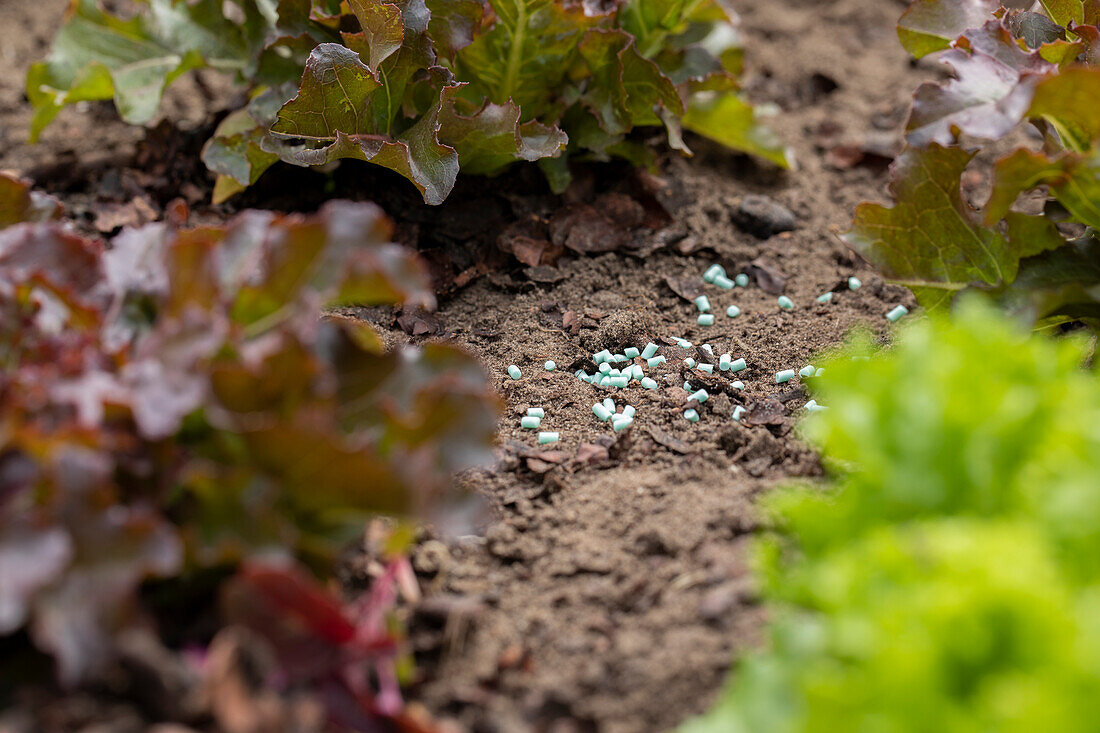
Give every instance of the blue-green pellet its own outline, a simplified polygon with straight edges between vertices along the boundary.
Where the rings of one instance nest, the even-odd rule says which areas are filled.
[[[717,287],[724,290],[732,290],[735,286],[735,282],[727,277],[725,276],[719,276],[714,279],[713,284]]]
[[[745,386],[744,383],[738,380],[731,383],[730,388],[737,390],[743,390]]]
[[[556,363],[551,360],[547,360],[544,365],[544,369],[547,371],[554,371],[556,368]]]
[[[518,380],[522,377],[522,372],[518,366],[513,364],[509,366],[507,370],[510,377],[514,380]]]
[[[622,363],[630,361],[629,357],[624,354],[614,354],[613,357],[613,363]]]
[[[656,389],[658,386],[657,382],[651,378],[647,377],[640,380],[641,385],[644,389],[651,390]]]
[[[815,377],[820,377],[825,373],[825,369],[823,368],[818,368],[815,372]]]
[[[619,432],[631,426],[634,418],[621,416],[617,416],[612,419],[612,427],[615,432]]]
[[[655,343],[649,342],[644,348],[640,355],[643,358],[648,360],[655,356],[659,348]]]
[[[554,443],[558,442],[560,438],[559,432],[540,432],[538,435],[538,444],[542,445]]]
[[[579,368],[574,374],[574,376],[583,381],[587,381],[589,375],[583,370]]]
[[[688,357],[684,362],[686,366],[690,369],[696,366],[697,362],[694,358]]]
[[[619,369],[613,368],[608,372],[608,376],[615,377],[620,376],[622,372]]]
[[[715,321],[714,315],[710,314],[702,314],[698,316],[697,321],[698,325],[703,326],[712,326]]]
[[[592,407],[593,414],[601,421],[608,421],[611,417],[612,413],[604,404],[596,403]]]
[[[732,362],[731,355],[732,354],[727,353],[720,355],[719,362],[719,369],[724,372],[725,371],[729,371]]]
[[[705,351],[713,357],[713,349],[712,345],[708,343],[705,343],[700,346],[701,349]]]
[[[608,361],[613,357],[610,351],[606,349],[603,350],[598,352],[593,355],[593,361],[597,364],[601,364]]]
[[[600,374],[605,375],[609,374],[613,370],[609,363],[605,362],[601,362],[599,365],[598,370]]]
[[[815,368],[811,365],[807,365],[800,369],[798,373],[799,377],[805,378],[814,376],[815,372]]]
[[[711,307],[708,299],[706,295],[699,295],[694,301],[697,308],[701,313],[706,313],[710,311]]]
[[[795,371],[790,369],[786,369],[776,373],[775,378],[775,382],[778,384],[787,382],[795,376]]]
[[[693,344],[689,341],[681,338],[673,337],[673,339],[681,349],[687,350],[693,348]]]
[[[631,359],[638,357],[640,353],[639,349],[635,347],[629,347],[624,350],[625,356]]]
[[[817,297],[817,302],[822,304],[826,304],[830,302],[833,298],[834,294],[831,290]]]
[[[814,400],[810,400],[805,404],[805,409],[810,412],[819,412],[828,409],[826,406],[820,405]]]
[[[647,359],[647,365],[652,368],[657,366],[667,361],[665,356],[659,355]]]
[[[714,283],[717,277],[724,277],[726,273],[723,267],[717,264],[712,264],[704,273],[703,278],[705,282],[712,284]]]
[[[898,305],[889,312],[885,317],[891,322],[895,322],[909,313],[909,309],[902,305]]]
[[[612,398],[608,397],[602,401],[603,406],[613,414],[616,410],[615,402]]]
[[[709,396],[705,389],[700,389],[690,395],[688,399],[689,401],[694,400],[698,401],[700,404],[706,402]]]
[[[541,418],[536,416],[523,416],[520,422],[522,428],[527,429],[538,429],[541,422]]]
[[[794,308],[794,303],[787,295],[782,295],[777,298],[777,303],[780,308],[786,310],[790,310]]]
[[[746,408],[742,406],[735,406],[731,416],[734,421],[740,422],[742,415],[746,412]]]
[[[744,358],[740,358],[731,362],[729,372],[734,373],[744,370],[748,367]]]
[[[727,317],[732,318],[738,317],[742,313],[739,307],[735,305],[731,305],[726,309],[726,313]]]
[[[697,411],[693,409],[687,409],[683,414],[684,418],[690,422],[695,423],[699,421],[699,415]]]
[[[747,287],[749,283],[749,278],[747,274],[743,273],[739,273],[734,279],[737,286],[742,287]]]
[[[689,392],[693,391],[693,387],[690,383],[689,381],[685,380],[683,384],[683,388],[684,390]]]
[[[849,290],[854,291],[859,289],[862,285],[861,281],[857,278],[853,276],[848,278],[848,286]]]
[[[545,412],[543,408],[531,407],[533,408],[528,408],[526,412],[527,416],[531,416],[541,418],[545,417]]]
[[[697,365],[697,369],[706,373],[713,374],[714,368],[713,364],[706,363],[702,363]]]
[[[610,385],[617,388],[624,388],[628,386],[631,378],[625,375],[611,377],[609,380]]]
[[[633,418],[636,413],[636,408],[632,405],[625,405],[623,409],[621,414],[626,417]]]

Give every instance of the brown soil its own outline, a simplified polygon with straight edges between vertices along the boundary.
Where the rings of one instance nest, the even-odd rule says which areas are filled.
[[[497,182],[468,181],[443,209],[426,209],[392,193],[387,177],[335,195],[376,195],[401,225],[401,238],[417,242],[450,273],[441,279],[447,294],[429,325],[481,355],[506,402],[495,466],[460,476],[459,483],[487,499],[493,517],[479,534],[424,542],[414,556],[426,600],[411,614],[410,633],[420,672],[409,697],[474,731],[595,731],[621,733],[667,730],[711,705],[735,655],[760,642],[764,614],[756,599],[745,550],[756,525],[752,497],[792,478],[820,475],[818,461],[792,429],[805,399],[798,381],[776,386],[774,372],[803,366],[860,322],[884,332],[884,313],[899,301],[912,305],[906,291],[886,285],[835,239],[860,200],[882,198],[886,172],[881,157],[897,139],[911,91],[929,72],[912,68],[892,31],[902,3],[879,0],[760,2],[733,0],[744,21],[751,98],[780,107],[772,126],[794,147],[801,169],[783,174],[694,139],[694,159],[666,158],[657,181],[624,173],[608,185],[606,169],[565,201],[586,201],[603,189],[656,191],[675,220],[634,243],[676,242],[647,254],[612,253],[563,259],[537,283],[491,246],[508,224],[552,215],[563,202],[540,191],[539,183],[523,172]],[[212,80],[173,91],[165,114],[182,125],[144,133],[119,123],[107,104],[66,111],[35,148],[23,144],[29,114],[21,92],[23,68],[44,53],[64,0],[0,4],[0,57],[9,71],[0,78],[0,169],[16,169],[62,199],[82,227],[102,233],[158,215],[169,199],[180,195],[196,205],[195,219],[220,218],[229,208],[203,206],[211,182],[192,161],[216,111],[232,94]],[[642,347],[649,339],[661,343],[670,363],[650,372],[662,385],[652,392],[635,387],[611,396],[638,409],[633,427],[617,435],[592,415],[591,404],[608,395],[572,375],[600,348]],[[797,306],[785,313],[757,281],[728,293],[706,288],[718,320],[710,329],[696,326],[696,309],[665,282],[696,277],[715,260],[740,273],[757,259],[787,277],[784,291]],[[786,205],[798,218],[795,230],[761,240],[735,227],[730,217],[747,194],[765,194]],[[709,376],[685,367],[687,352],[662,341],[674,335],[747,359],[743,392],[732,389],[724,375]],[[290,189],[277,176],[239,204],[306,209],[320,200],[300,176]],[[546,409],[543,429],[561,432],[562,442],[540,448],[518,420],[529,405]],[[684,420],[684,379],[713,393],[695,425]],[[507,265],[458,288],[455,272],[476,272],[489,253]],[[408,338],[389,313],[370,312],[397,339]],[[838,286],[853,274],[866,284],[855,293]],[[741,425],[729,417],[738,403],[749,409]],[[818,305],[815,296],[836,287],[833,303]],[[517,382],[505,375],[513,362],[525,373]],[[734,320],[723,315],[733,302],[744,312]],[[371,169],[351,168],[347,176],[375,175]],[[559,366],[553,373],[541,368],[549,358]]]

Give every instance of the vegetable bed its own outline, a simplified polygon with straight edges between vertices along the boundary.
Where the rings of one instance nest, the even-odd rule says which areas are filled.
[[[679,154],[673,131],[655,131],[644,150],[658,152],[650,170],[634,169],[639,153],[604,139],[584,148],[567,182],[547,156],[560,146],[552,131],[514,126],[516,148],[455,161],[474,173],[496,172],[503,161],[544,159],[543,169],[515,166],[497,177],[422,178],[420,159],[385,166],[350,160],[325,173],[272,163],[367,157],[330,130],[305,135],[313,148],[259,154],[239,112],[247,101],[234,86],[206,70],[181,79],[163,96],[162,119],[146,130],[122,123],[108,102],[61,106],[35,146],[25,140],[35,112],[23,92],[27,68],[45,55],[66,0],[0,4],[0,170],[13,170],[59,201],[65,218],[86,238],[111,239],[124,229],[174,217],[190,226],[246,226],[234,216],[246,208],[313,214],[334,198],[376,202],[393,220],[393,241],[420,249],[432,279],[436,309],[406,267],[369,306],[348,296],[332,313],[339,323],[364,325],[387,348],[447,343],[463,347],[481,363],[502,406],[490,461],[472,469],[446,455],[432,469],[453,475],[467,501],[428,509],[423,527],[406,526],[409,564],[387,553],[393,525],[372,519],[362,537],[339,552],[337,580],[326,587],[294,586],[317,609],[334,596],[355,599],[367,588],[393,588],[387,607],[404,631],[375,673],[399,675],[405,707],[375,698],[393,730],[642,732],[673,729],[716,704],[735,657],[765,645],[768,614],[748,550],[765,517],[756,502],[778,486],[825,476],[820,458],[795,430],[812,396],[816,359],[861,325],[882,342],[918,303],[909,289],[890,283],[840,240],[860,202],[890,203],[888,164],[901,150],[913,90],[938,72],[932,61],[911,62],[894,29],[906,3],[877,0],[734,2],[746,44],[741,90],[797,163],[786,171],[783,147],[739,140],[757,158],[722,147],[707,120],[684,118],[691,158]],[[271,696],[248,676],[248,664],[199,658],[188,642],[211,635],[210,597],[189,599],[198,616],[179,625],[165,647],[133,647],[91,688],[23,683],[1,702],[0,731],[189,730],[251,733],[322,729],[308,700]],[[616,410],[632,405],[634,419],[617,430],[592,407],[608,395],[577,375],[596,372],[595,354],[651,344],[666,360],[646,366],[654,390],[635,382],[611,396]],[[0,670],[0,682],[24,680],[51,661],[34,654]],[[271,316],[245,294],[228,311],[248,329]],[[470,388],[466,439],[476,444],[481,394]],[[519,84],[507,74],[482,81],[487,101],[504,104],[494,90]],[[279,125],[306,124],[309,100],[304,92]],[[416,414],[450,426],[455,413],[418,404]],[[390,109],[396,124],[413,131],[421,117]],[[314,72],[347,49],[333,42],[329,57],[310,57]],[[715,262],[723,265],[729,288],[703,275]],[[747,365],[735,374],[718,366],[727,352]],[[438,474],[409,472],[426,495]],[[301,225],[293,218],[262,221],[277,231]],[[978,195],[981,182],[962,177],[962,196]],[[343,59],[362,83],[376,91],[353,59]],[[867,230],[884,209],[861,208]],[[30,631],[0,641],[21,650]],[[852,243],[873,260],[878,244]],[[994,163],[991,149],[976,162],[987,171]],[[522,135],[539,136],[543,149],[528,147]],[[936,287],[957,289],[949,272]],[[339,360],[322,368],[343,376]],[[489,42],[466,53],[493,53]],[[430,89],[438,103],[452,92]]]

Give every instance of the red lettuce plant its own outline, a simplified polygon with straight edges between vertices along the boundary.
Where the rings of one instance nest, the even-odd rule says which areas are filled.
[[[894,164],[891,183],[892,207],[864,203],[856,211],[854,225],[843,238],[892,279],[911,287],[925,307],[948,305],[959,291],[974,287],[993,292],[1004,304],[1035,319],[1054,323],[1068,319],[1100,324],[1100,245],[1095,236],[1100,223],[1100,118],[1095,107],[1100,95],[1100,4],[1097,0],[1045,0],[1041,11],[1008,11],[992,0],[969,0],[961,3],[915,0],[900,21],[899,36],[908,50],[918,57],[939,51],[955,77],[944,83],[926,83],[917,90],[907,128],[908,147]],[[1014,132],[1027,121],[1037,129],[1040,139],[1035,146],[1021,147],[996,161],[992,173],[992,195],[980,209],[963,195],[961,177],[981,148]],[[1036,189],[1045,192],[1046,205],[1042,210],[1015,206],[1020,194]]]
[[[311,217],[246,211],[221,227],[182,228],[170,221],[122,232],[109,245],[77,235],[57,221],[15,224],[0,231],[0,480],[0,635],[26,627],[36,645],[54,656],[63,683],[87,680],[111,660],[116,634],[144,616],[139,589],[146,579],[176,577],[187,569],[225,567],[273,553],[324,569],[374,513],[419,517],[442,506],[455,471],[484,459],[495,429],[495,405],[478,362],[454,346],[435,344],[384,352],[377,334],[364,322],[321,317],[324,306],[338,304],[433,303],[424,268],[413,252],[389,242],[390,224],[375,205],[333,202]],[[50,205],[21,182],[0,178],[0,213],[10,218],[41,218]]]

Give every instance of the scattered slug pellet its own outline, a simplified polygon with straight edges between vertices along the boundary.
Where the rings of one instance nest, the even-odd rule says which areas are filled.
[[[739,390],[743,390],[745,386],[743,382],[739,381],[733,381],[730,386],[732,389]]]
[[[795,376],[795,371],[790,369],[776,372],[775,379],[776,384],[787,382]]]
[[[790,310],[794,308],[794,303],[788,296],[782,295],[777,298],[777,303],[779,307],[785,310]]]
[[[698,325],[703,326],[712,326],[715,321],[714,315],[710,314],[702,314],[698,316],[697,321]]]
[[[889,312],[885,317],[891,322],[895,322],[909,313],[909,309],[902,305],[898,305]]]
[[[612,413],[602,403],[595,403],[592,407],[593,414],[601,421],[606,421],[610,419]]]
[[[612,377],[616,377],[621,375],[621,371],[620,370],[615,368],[611,368],[608,373],[608,376]]]
[[[727,317],[732,318],[738,317],[742,313],[739,307],[735,305],[731,305],[726,309],[726,313]]]
[[[518,366],[513,364],[509,366],[507,370],[510,377],[514,380],[518,380],[522,377],[522,372]]]
[[[664,363],[667,361],[666,356],[661,355],[650,358],[647,359],[647,365],[652,368]]]
[[[694,358],[688,357],[684,362],[686,366],[690,369],[696,366],[697,362]]]
[[[811,377],[815,375],[815,368],[811,365],[807,365],[799,370],[798,375],[803,378]]]
[[[683,414],[684,418],[690,422],[695,423],[699,421],[699,415],[697,411],[693,409],[687,409]]]
[[[626,417],[633,418],[636,412],[636,408],[632,405],[627,404],[629,405],[625,405],[621,414]]]
[[[747,287],[749,283],[749,278],[747,274],[743,273],[739,273],[734,279],[737,286],[742,287]]]
[[[624,350],[625,356],[631,359],[638,357],[640,353],[639,349],[635,347],[629,347]]]
[[[681,349],[689,349],[693,348],[693,343],[685,339],[679,338],[673,338],[673,339]]]
[[[718,277],[725,277],[726,273],[724,268],[721,265],[713,264],[704,272],[703,279],[707,284],[713,284]]]
[[[694,301],[697,308],[701,313],[706,313],[710,311],[711,307],[708,299],[706,295],[699,295]]]
[[[725,276],[719,276],[714,279],[713,284],[720,289],[729,290],[733,289],[736,286],[734,281]]]
[[[689,401],[694,400],[700,403],[706,402],[709,396],[705,389],[700,389],[690,395],[688,399]]]
[[[714,368],[714,364],[698,364],[697,367],[698,370],[707,373],[713,374]]]
[[[556,364],[553,360],[549,360],[545,362],[544,367],[546,371],[554,371],[556,368]]]
[[[541,418],[537,416],[525,416],[521,418],[520,424],[523,429],[538,429],[541,423]]]
[[[831,290],[817,297],[816,302],[823,304],[829,303],[833,298],[834,294]]]
[[[537,442],[541,445],[555,443],[560,440],[560,436],[558,432],[539,432]]]
[[[631,376],[622,375],[610,377],[609,382],[610,386],[620,388],[624,388],[628,386],[631,379]]]
[[[686,380],[683,384],[683,389],[688,392],[693,391],[693,387],[690,383],[690,382]]]
[[[632,417],[617,416],[612,419],[612,426],[614,431],[619,432],[630,426],[634,422]]]
[[[731,362],[729,372],[734,373],[744,370],[748,367],[744,358],[740,358]]]
[[[861,281],[857,278],[853,276],[848,278],[848,286],[849,290],[854,291],[859,289],[862,285]]]
[[[608,374],[613,370],[609,363],[605,361],[600,363],[598,368],[599,374],[606,375]]]
[[[621,363],[629,361],[629,357],[624,354],[616,354],[612,356],[612,361],[615,363]]]
[[[731,417],[735,421],[740,422],[742,415],[746,412],[746,408],[742,406],[736,406],[733,410]]]
[[[823,411],[828,409],[827,406],[819,405],[816,401],[812,399],[805,404],[805,409],[810,412],[818,412]]]
[[[648,360],[655,356],[659,348],[655,343],[649,342],[644,348],[640,355],[643,358]]]
[[[541,418],[545,417],[545,412],[543,408],[532,407],[527,409],[526,413],[528,417],[529,416]]]
[[[630,370],[632,378],[636,380],[641,380],[644,376],[644,372],[641,366],[637,364],[633,364]]]
[[[596,364],[601,364],[610,360],[612,356],[611,352],[605,349],[593,355],[593,359]]]
[[[602,401],[603,406],[611,413],[615,412],[616,408],[614,400],[609,397]]]
[[[658,386],[657,382],[651,378],[647,377],[640,380],[641,385],[644,389],[651,390],[656,389]]]
[[[825,369],[823,368],[818,368],[815,372],[814,376],[816,377],[820,377],[825,373]]]
[[[708,343],[703,343],[700,348],[702,349],[712,356],[713,356],[713,349],[712,345]]]
[[[720,356],[719,361],[719,369],[724,372],[725,371],[729,371],[732,361],[731,354],[725,353]]]

